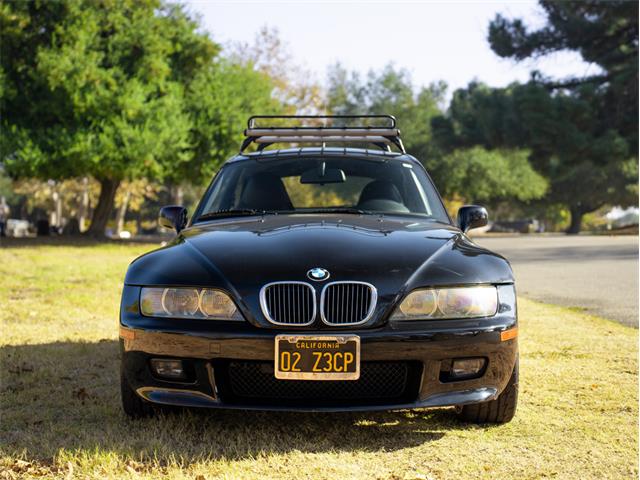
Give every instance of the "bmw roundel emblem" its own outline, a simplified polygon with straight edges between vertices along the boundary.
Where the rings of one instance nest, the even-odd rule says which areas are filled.
[[[317,267],[310,269],[307,273],[307,277],[312,280],[315,281],[321,281],[325,280],[329,278],[330,274],[326,269],[318,267]]]

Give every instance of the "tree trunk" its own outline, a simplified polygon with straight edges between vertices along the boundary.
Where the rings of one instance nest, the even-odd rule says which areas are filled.
[[[81,201],[79,211],[78,219],[79,225],[79,229],[82,234],[86,229],[87,218],[89,213],[89,194],[88,177],[83,177],[82,182],[83,188],[81,196]]]
[[[171,189],[172,203],[175,205],[183,205],[184,193],[182,187],[179,185],[174,185]]]
[[[57,234],[61,233],[62,221],[62,201],[61,196],[59,190],[58,192],[59,185],[55,185],[52,197],[54,208],[49,217],[50,226],[54,228]]]
[[[93,212],[90,228],[87,232],[88,235],[96,237],[104,237],[106,226],[114,206],[115,196],[121,180],[105,179],[99,180],[101,187],[98,203]]]
[[[117,236],[123,231],[124,227],[124,223],[129,201],[131,196],[131,190],[127,189],[121,204],[117,211],[116,216],[116,230],[115,232]]]
[[[586,212],[584,210],[581,206],[571,206],[570,209],[570,224],[566,232],[568,234],[579,234],[581,230],[583,217]]]

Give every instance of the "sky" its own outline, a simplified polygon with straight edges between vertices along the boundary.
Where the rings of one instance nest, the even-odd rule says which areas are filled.
[[[295,2],[185,0],[188,10],[201,16],[202,24],[214,40],[225,46],[235,42],[252,43],[257,32],[265,26],[278,28],[282,40],[287,44],[295,62],[305,68],[319,81],[325,80],[328,66],[339,62],[348,69],[364,73],[371,69],[378,70],[391,63],[410,72],[412,80],[417,87],[444,79],[449,86],[448,94],[476,79],[495,87],[504,86],[514,81],[527,81],[531,70],[539,70],[547,75],[560,78],[594,71],[596,67],[582,62],[576,53],[564,52],[546,58],[518,63],[500,58],[492,52],[486,39],[489,22],[499,13],[509,18],[523,18],[527,25],[538,26],[544,23],[544,16],[536,1],[463,1],[379,2],[374,0],[351,2],[299,0]]]

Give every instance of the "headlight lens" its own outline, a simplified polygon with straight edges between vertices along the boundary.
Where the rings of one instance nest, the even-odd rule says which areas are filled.
[[[146,316],[203,319],[236,320],[242,320],[242,316],[231,298],[225,293],[219,290],[204,288],[145,288],[141,292],[141,313]]]
[[[495,315],[498,305],[497,289],[493,286],[477,286],[475,287],[465,287],[434,289],[420,289],[412,291],[401,303],[392,315],[391,320],[440,319],[485,317]]]
[[[209,317],[226,318],[232,317],[238,311],[235,305],[228,295],[218,290],[208,289],[203,289],[200,298],[200,309],[202,313]]]
[[[193,316],[198,312],[199,294],[196,289],[170,288],[165,289],[161,299],[161,305],[163,309],[168,315],[175,316]]]
[[[437,291],[428,289],[430,290],[422,290],[411,292],[404,300],[399,307],[401,314],[407,317],[424,316],[430,316],[436,313],[438,306]]]

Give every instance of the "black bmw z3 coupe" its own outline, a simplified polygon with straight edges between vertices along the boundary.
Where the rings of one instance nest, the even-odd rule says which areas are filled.
[[[475,244],[465,233],[487,224],[487,211],[481,206],[461,206],[454,224],[422,163],[405,152],[393,116],[356,117],[368,125],[344,126],[355,117],[251,117],[241,151],[222,166],[190,218],[182,206],[167,206],[160,211],[159,224],[175,229],[177,236],[165,246],[135,259],[127,270],[120,311],[121,389],[124,412],[134,417],[152,414],[159,405],[219,408],[306,411],[353,411],[453,406],[461,420],[478,423],[504,423],[514,418],[518,391],[518,330],[514,278],[509,263],[501,256]],[[297,148],[267,149],[277,143],[294,143]],[[326,146],[336,143],[371,147]]]

